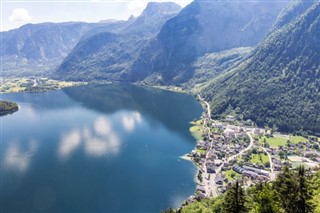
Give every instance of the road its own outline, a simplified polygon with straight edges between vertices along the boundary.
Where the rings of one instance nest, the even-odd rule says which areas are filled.
[[[203,102],[204,102],[207,107],[207,113],[209,117],[210,121],[211,119],[211,111],[209,103],[204,100],[200,95],[201,94],[198,94],[198,98]]]
[[[209,174],[207,172],[206,163],[208,158],[209,152],[207,152],[206,155],[205,160],[203,165],[203,169],[204,171],[202,175],[203,176],[204,184],[205,184],[204,187],[206,196],[208,196],[209,198],[210,194],[211,190],[210,191],[211,186],[210,183]],[[206,112],[209,117],[210,121],[211,119],[210,114],[211,116],[210,106],[200,95],[199,93],[198,96],[199,100],[203,102],[207,107],[207,112]],[[207,129],[209,134],[210,134],[210,128],[206,126],[206,123],[204,119],[203,126],[203,127]],[[209,150],[211,150],[213,146],[213,141],[211,141],[210,148]]]
[[[239,153],[232,156],[228,158],[226,162],[228,162],[239,156],[240,156],[244,153],[251,149],[254,143],[254,141],[251,135],[247,132],[248,133],[246,133],[250,140],[249,146],[239,152]]]
[[[274,168],[272,160],[272,157],[270,153],[263,147],[261,147],[266,154],[267,152],[268,158],[269,156],[270,167],[271,173],[270,171],[269,176],[271,181],[275,180],[276,174],[274,172]]]
[[[263,147],[261,147],[266,154],[267,154],[269,158],[270,166],[271,173],[275,173],[274,172],[273,166],[272,157],[268,151]]]

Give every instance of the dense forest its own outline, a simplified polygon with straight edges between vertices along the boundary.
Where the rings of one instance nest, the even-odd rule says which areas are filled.
[[[301,14],[301,10],[291,10],[284,14],[281,20],[288,20],[287,24],[283,21],[279,22],[272,33],[263,41],[243,63],[207,85],[202,91],[205,98],[211,102],[214,117],[220,118],[230,113],[236,113],[242,119],[251,119],[259,126],[267,126],[285,132],[314,133],[320,133],[320,60],[320,3],[316,2]],[[298,11],[296,18],[291,18],[293,11]],[[299,4],[295,7],[300,8],[305,4]]]
[[[167,213],[172,213],[176,212],[187,213],[263,213],[320,213],[320,171],[313,174],[302,166],[297,168],[297,170],[290,170],[285,166],[274,182],[263,182],[247,189],[242,188],[240,182],[235,182],[234,184],[225,194],[215,198],[201,200],[188,205],[178,210],[170,209],[162,212]]]

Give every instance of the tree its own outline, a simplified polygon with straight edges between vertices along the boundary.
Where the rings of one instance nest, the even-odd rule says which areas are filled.
[[[312,197],[310,188],[308,183],[307,182],[306,177],[306,173],[304,167],[305,166],[300,166],[298,172],[298,183],[297,202],[297,212],[300,213],[304,213],[313,212],[313,206],[311,202]]]
[[[264,165],[267,169],[268,168],[270,167],[270,162],[268,161],[269,162],[265,162]]]
[[[280,151],[279,154],[280,159],[284,159],[285,157],[285,153],[282,151]]]
[[[291,171],[289,169],[286,165],[278,176],[273,185],[275,191],[277,195],[280,199],[282,204],[283,209],[288,213],[295,213],[297,208],[296,197],[298,188],[296,175]]]
[[[311,202],[313,203],[314,207],[314,212],[316,213],[320,213],[320,201],[319,203],[320,197],[320,170],[318,170],[315,175],[314,174],[311,180],[312,187],[313,191],[313,197]]]
[[[199,181],[202,182],[203,180],[202,176],[202,172],[203,171],[199,170],[198,175],[199,176],[197,176]]]
[[[236,181],[236,182],[230,189],[226,194],[225,197],[222,208],[222,212],[229,213],[240,213],[247,212],[247,209],[245,205],[246,201],[246,197],[244,191],[238,181]]]
[[[276,213],[281,212],[281,204],[279,203],[279,199],[276,199],[276,195],[274,191],[271,187],[270,185],[266,184],[259,183],[254,189],[253,202],[252,204],[253,212],[262,213]]]
[[[263,147],[269,148],[268,147],[269,144],[268,144],[265,136],[263,139]]]

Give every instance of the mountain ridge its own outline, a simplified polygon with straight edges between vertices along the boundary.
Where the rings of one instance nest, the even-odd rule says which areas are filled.
[[[156,3],[149,3],[141,15],[137,17],[128,25],[116,32],[117,38],[112,42],[103,41],[103,37],[100,37],[101,41],[101,46],[95,50],[91,48],[91,42],[95,43],[94,39],[100,39],[95,35],[91,35],[91,37],[80,40],[73,50],[64,60],[58,68],[55,74],[56,78],[61,78],[69,80],[113,80],[122,81],[127,79],[126,75],[130,70],[131,65],[143,45],[153,36],[157,34],[163,24],[175,15],[181,10],[180,6],[174,3],[160,2]],[[88,48],[92,51],[90,55],[83,55],[82,47]],[[104,32],[102,33],[106,34],[109,32]]]

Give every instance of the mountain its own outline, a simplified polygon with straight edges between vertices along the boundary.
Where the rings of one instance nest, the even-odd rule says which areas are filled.
[[[131,68],[132,64],[141,48],[146,42],[157,34],[160,30],[162,25],[169,19],[173,17],[181,10],[180,6],[174,3],[162,2],[150,2],[139,17],[132,19],[132,22],[114,32],[99,32],[86,37],[81,40],[58,68],[55,77],[70,80],[125,80],[127,75]]]
[[[212,106],[213,116],[218,117],[222,117],[228,114],[234,114],[245,119],[250,119],[256,122],[257,125],[273,127],[284,132],[305,132],[320,133],[320,28],[320,1],[313,1],[310,7],[310,2],[299,1],[301,2],[294,5],[283,13],[276,25],[273,32],[254,50],[250,57],[238,66],[217,79],[214,80],[202,90],[203,96],[209,101]]]
[[[264,37],[276,19],[281,10],[287,5],[287,2],[279,1],[252,1],[248,2],[238,1],[224,1],[220,0],[214,1],[206,1],[196,0],[187,6],[175,17],[166,22],[159,33],[149,44],[144,47],[133,65],[131,75],[128,77],[133,81],[140,81],[151,75],[158,76],[159,82],[165,84],[177,84],[191,79],[194,74],[194,70],[191,65],[197,57],[202,56],[207,53],[218,52],[233,48],[253,46],[257,45]]]
[[[1,44],[2,68],[2,76],[25,75],[42,75],[46,74],[61,62],[63,58],[67,56],[83,35],[96,28],[101,28],[111,31],[125,24],[119,20],[118,22],[96,23],[71,22],[63,23],[52,23],[32,24],[28,24],[16,29],[4,32],[0,32],[2,45]]]

